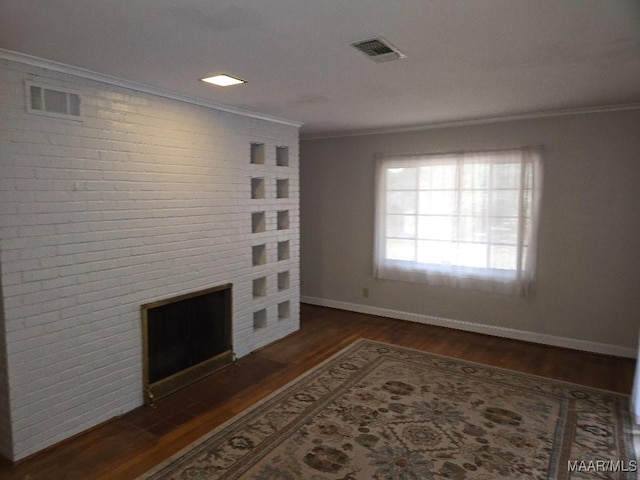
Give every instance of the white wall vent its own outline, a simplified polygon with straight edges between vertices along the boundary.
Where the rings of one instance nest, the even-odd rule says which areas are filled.
[[[44,86],[30,82],[26,82],[27,98],[27,112],[43,115],[68,118],[71,117],[80,118],[80,110],[81,98],[79,93],[57,87]]]
[[[385,62],[405,58],[407,56],[385,39],[381,37],[376,37],[378,38],[369,39],[351,43],[352,46],[368,57],[377,62]]]

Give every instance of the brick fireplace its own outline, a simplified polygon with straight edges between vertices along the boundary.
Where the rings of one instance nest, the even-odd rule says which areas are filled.
[[[146,404],[154,405],[156,400],[190,384],[231,363],[234,359],[232,340],[232,284],[226,284],[142,305],[143,379],[143,388]]]
[[[233,283],[231,342],[238,358],[299,328],[299,233],[298,124],[262,116],[229,111],[122,82],[40,60],[4,53],[0,57],[0,152],[0,281],[2,308],[0,340],[0,454],[15,461],[143,404],[143,353],[140,306],[227,283]],[[27,81],[55,90],[70,91],[79,98],[79,115],[74,118],[28,111]]]

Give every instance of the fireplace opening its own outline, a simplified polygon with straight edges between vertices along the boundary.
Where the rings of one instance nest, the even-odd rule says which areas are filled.
[[[144,390],[145,403],[152,404],[156,400],[212,373],[223,366],[232,362],[234,358],[231,342],[232,334],[232,317],[231,306],[232,284],[227,284],[195,292],[142,305]]]

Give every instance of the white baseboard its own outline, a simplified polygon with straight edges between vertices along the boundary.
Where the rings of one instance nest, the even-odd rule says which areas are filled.
[[[502,327],[480,324],[464,321],[400,311],[321,298],[306,296],[301,296],[300,302],[303,303],[374,315],[432,325],[445,327],[472,332],[554,346],[589,352],[636,359],[637,353],[635,349],[621,346],[588,341]]]

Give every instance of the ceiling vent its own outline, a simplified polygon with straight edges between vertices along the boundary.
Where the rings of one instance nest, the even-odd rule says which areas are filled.
[[[50,87],[27,82],[27,112],[50,116],[65,117],[80,117],[80,94],[67,90],[62,90],[57,87],[55,89]]]
[[[351,43],[352,46],[368,57],[377,62],[385,62],[405,58],[407,56],[385,39],[381,37],[375,38]]]

